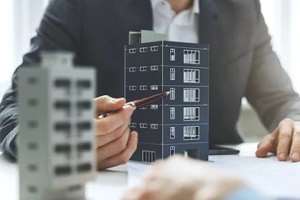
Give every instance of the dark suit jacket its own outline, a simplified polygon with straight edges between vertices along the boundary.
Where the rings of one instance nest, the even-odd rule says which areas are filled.
[[[271,131],[282,118],[289,117],[300,121],[300,105],[299,96],[293,91],[290,79],[282,68],[276,55],[273,51],[270,42],[270,37],[260,10],[259,0],[200,0],[199,41],[210,45],[210,143],[238,143],[242,141],[235,127],[239,115],[242,96],[246,97],[256,110],[264,125]],[[77,55],[75,61],[77,65],[88,65],[95,66],[97,70],[97,95],[108,94],[115,97],[123,96],[123,54],[124,44],[128,43],[128,31],[152,30],[152,12],[150,0],[52,0],[45,13],[37,32],[37,36],[32,39],[31,51],[24,56],[22,65],[18,68],[40,62],[40,50],[55,50],[60,49],[72,51]],[[17,78],[15,73],[12,80],[12,85],[3,98],[0,108],[0,138],[5,152],[10,155],[15,156],[16,146],[14,142],[18,131],[17,122],[18,115],[16,102]]]

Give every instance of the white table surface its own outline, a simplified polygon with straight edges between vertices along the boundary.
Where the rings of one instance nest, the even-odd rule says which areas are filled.
[[[300,163],[284,162],[280,162],[276,160],[276,157],[271,157],[263,159],[255,158],[254,154],[256,147],[256,143],[248,143],[234,146],[241,151],[239,155],[210,156],[209,159],[213,165],[225,169],[234,175],[239,176],[245,180],[250,185],[267,196],[274,198],[291,199],[300,199]],[[152,166],[130,162],[129,164],[117,167],[98,173],[94,181],[87,183],[86,188],[86,195],[87,199],[98,200],[98,199],[111,200],[119,200],[123,192],[132,185],[138,184],[140,177]],[[0,199],[9,200],[17,200],[19,196],[18,191],[18,171],[17,164],[10,163],[3,159],[3,155],[0,155]]]

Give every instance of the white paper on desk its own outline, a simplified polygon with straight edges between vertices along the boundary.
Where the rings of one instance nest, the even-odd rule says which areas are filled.
[[[213,165],[229,171],[241,177],[251,186],[258,191],[267,196],[272,198],[293,199],[300,199],[300,163],[292,163],[291,161],[283,162],[279,162],[275,156],[267,158],[257,158],[252,156],[247,157],[239,156],[210,156],[210,160],[213,161]]]
[[[299,186],[300,180],[300,163],[293,163],[289,161],[285,162],[279,162],[276,157],[262,158],[257,158],[253,156],[243,156],[229,155],[227,156],[210,156],[209,160],[212,161],[211,164],[217,167],[225,170],[244,179],[248,184],[262,194],[275,199],[300,199],[300,190]],[[140,163],[130,162],[128,165],[128,186],[139,185],[141,178],[146,172],[150,170],[151,165],[144,164]]]
[[[128,162],[127,166],[128,174],[128,183],[127,183],[129,187],[135,186],[139,184],[143,175],[148,171],[149,171],[152,165],[140,163],[134,162]]]
[[[92,181],[88,182],[86,185],[86,199],[89,200],[120,200],[123,193],[127,188],[127,166],[125,165],[120,165],[122,166],[115,167],[104,171],[98,172],[96,178]]]

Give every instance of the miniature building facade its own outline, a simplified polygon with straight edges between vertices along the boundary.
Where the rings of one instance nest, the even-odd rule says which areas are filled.
[[[84,199],[84,186],[85,182],[92,179],[95,174],[96,165],[95,161],[94,126],[93,120],[94,114],[94,108],[93,101],[95,90],[95,76],[94,69],[90,68],[74,68],[73,63],[73,54],[64,52],[49,52],[42,55],[42,67],[25,67],[18,70],[18,83],[19,125],[20,134],[18,134],[20,186],[20,199],[28,200],[79,199]]]
[[[169,96],[146,107],[142,107],[133,114],[132,121],[130,125],[131,129],[138,131],[139,135],[138,147],[131,159],[135,161],[148,162],[152,162],[158,159],[163,159],[177,153],[204,160],[208,160],[209,109],[209,45],[164,41],[157,42],[151,42],[131,44],[125,46],[125,85],[124,90],[127,101],[138,99],[165,91],[171,91]]]

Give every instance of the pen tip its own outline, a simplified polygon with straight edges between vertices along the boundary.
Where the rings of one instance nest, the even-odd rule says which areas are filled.
[[[169,95],[171,92],[170,91],[166,91],[166,95]]]

